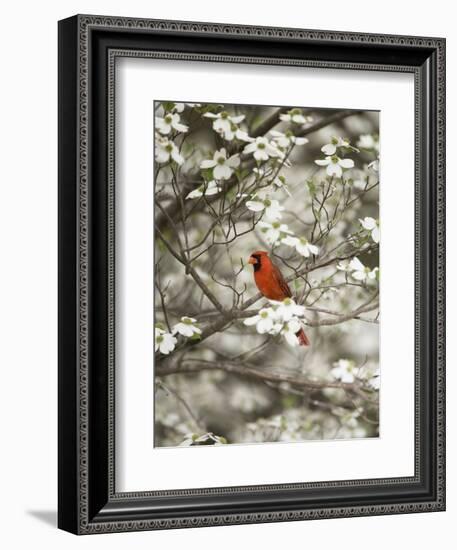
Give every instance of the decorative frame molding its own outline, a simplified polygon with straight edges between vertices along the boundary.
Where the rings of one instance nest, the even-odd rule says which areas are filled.
[[[445,49],[445,39],[246,26],[79,15],[59,22],[59,455],[59,527],[78,534],[296,520],[445,510],[445,436],[444,309]],[[114,103],[115,59],[120,56],[258,64],[266,64],[415,73],[416,161],[416,391],[415,477],[401,478],[132,493],[115,493],[114,482]],[[319,495],[300,499],[309,491],[324,490],[340,505],[319,504]],[[192,509],[192,500],[210,498],[206,513]],[[170,503],[170,498],[182,499],[175,511],[163,512],[159,507]],[[239,511],[224,512],[224,500]],[[96,397],[101,409],[97,412],[91,404]],[[95,344],[94,334],[99,335],[101,344]],[[287,49],[291,56],[280,55]]]

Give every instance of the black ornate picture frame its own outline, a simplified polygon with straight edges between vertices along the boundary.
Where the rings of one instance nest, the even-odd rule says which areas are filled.
[[[445,510],[445,351],[444,332],[445,68],[445,39],[437,38],[380,35],[356,33],[77,15],[59,22],[59,485],[58,522],[61,529],[81,534],[404,513]],[[413,73],[415,85],[415,274],[415,473],[414,477],[288,484],[129,493],[116,492],[114,481],[114,154],[114,63],[117,56],[244,63],[252,67],[261,64]]]

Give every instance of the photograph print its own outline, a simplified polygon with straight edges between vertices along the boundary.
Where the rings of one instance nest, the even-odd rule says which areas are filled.
[[[154,167],[154,318],[154,412],[154,447],[179,447],[373,438],[379,437],[379,394],[381,383],[379,347],[380,239],[379,201],[380,183],[380,112],[312,107],[201,103],[165,100],[154,102],[154,151],[150,151]]]

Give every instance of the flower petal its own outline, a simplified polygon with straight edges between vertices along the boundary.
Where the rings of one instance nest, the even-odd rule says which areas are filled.
[[[255,142],[254,142],[252,143],[251,143],[246,146],[245,147],[243,151],[244,154],[247,154],[255,152],[257,150],[257,146]]]
[[[239,155],[234,155],[227,159],[226,163],[229,167],[236,168],[240,165],[240,159]]]
[[[302,137],[296,137],[292,138],[293,143],[296,145],[300,146],[305,144],[309,142],[310,141],[306,138]]]
[[[367,230],[372,230],[377,226],[376,221],[374,218],[370,217],[365,217],[362,221],[362,219],[359,220],[363,228]]]
[[[371,235],[372,238],[375,243],[379,243],[380,239],[380,231],[378,226],[377,226],[372,230]]]
[[[336,154],[335,153],[337,149],[336,145],[332,143],[331,143],[324,145],[321,149],[321,151],[325,154],[330,156],[334,154]]]
[[[311,244],[309,244],[308,247],[311,253],[318,256],[319,250],[318,246]]]
[[[297,336],[291,331],[287,330],[289,331],[284,331],[283,334],[288,344],[293,347],[297,346],[299,343]]]
[[[263,161],[267,161],[269,158],[268,154],[264,151],[266,150],[261,150],[257,149],[254,153],[254,155],[253,155],[256,160]]]
[[[269,332],[273,327],[273,320],[269,317],[263,318],[261,317],[257,324],[257,331],[261,334],[263,334]]]
[[[353,168],[354,166],[354,161],[351,159],[347,158],[345,159],[340,159],[338,163],[341,167],[346,169]]]
[[[209,160],[203,160],[200,165],[200,168],[204,169],[213,168],[217,164],[215,160],[211,159],[207,159]]]
[[[165,163],[169,161],[170,156],[169,153],[162,148],[158,148],[156,151],[156,158],[157,162],[161,163]]]
[[[217,164],[213,170],[213,174],[216,179],[229,179],[232,173],[232,171],[229,166]]]
[[[225,119],[218,119],[213,122],[213,129],[219,133],[230,133],[231,131],[231,125],[229,120]]]
[[[293,115],[292,116],[292,121],[297,124],[303,124],[306,122],[306,118],[303,115],[299,114],[295,114]]]
[[[294,247],[299,243],[299,239],[296,237],[289,235],[288,235],[282,239],[281,242],[283,244]]]
[[[308,244],[304,244],[300,242],[298,242],[296,247],[297,251],[298,252],[303,256],[307,258],[310,256],[310,252]]]
[[[356,257],[353,257],[349,264],[349,269],[353,270],[362,271],[363,271],[365,267],[360,260]]]
[[[294,334],[300,330],[301,328],[301,324],[297,319],[293,318],[288,322],[288,325],[289,331],[293,332]]]
[[[199,188],[192,191],[186,196],[186,199],[192,199],[201,197],[203,194],[202,188],[200,186]]]
[[[363,271],[355,271],[351,274],[353,278],[360,281],[364,281],[366,278],[366,273]]]
[[[244,325],[249,326],[256,325],[260,318],[259,314],[246,319],[243,321]]]
[[[177,131],[184,133],[188,131],[188,126],[185,125],[181,123],[174,123],[173,126]]]
[[[254,139],[250,137],[247,132],[243,131],[244,130],[237,129],[235,135],[236,138],[241,141],[248,142],[252,142],[253,140]]]
[[[342,173],[342,169],[340,165],[332,162],[327,166],[326,171],[329,176],[332,176],[341,177]]]
[[[257,201],[246,201],[246,207],[252,211],[257,212],[264,210],[265,206],[263,202]]]
[[[182,157],[177,149],[178,148],[174,148],[172,152],[171,151],[171,156],[175,162],[179,165],[182,165],[184,162],[184,158]]]

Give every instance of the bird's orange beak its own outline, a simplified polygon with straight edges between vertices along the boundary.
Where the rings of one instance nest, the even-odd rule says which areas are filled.
[[[257,259],[252,256],[251,255],[248,261],[249,264],[253,264],[254,265],[258,263]]]

